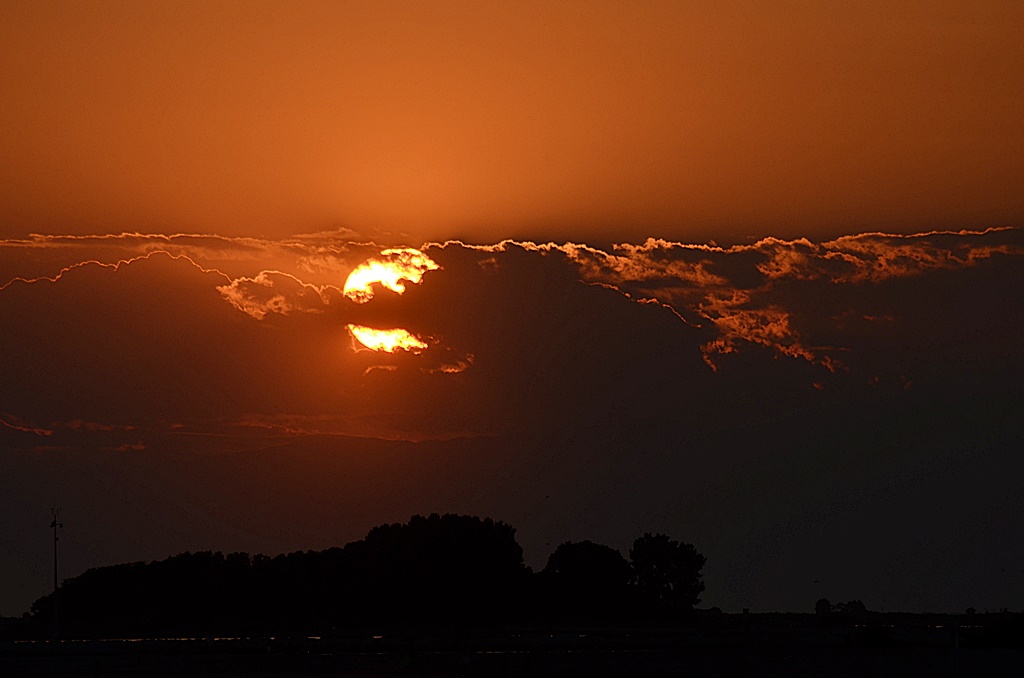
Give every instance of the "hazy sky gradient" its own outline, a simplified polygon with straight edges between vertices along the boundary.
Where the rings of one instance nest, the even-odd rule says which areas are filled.
[[[1021,224],[1024,215],[1024,136],[1019,132],[1024,115],[1024,7],[1017,1],[858,2],[391,2],[5,2],[0,8],[0,143],[5,175],[0,190],[0,234],[125,231],[281,235],[345,227],[365,237],[411,243],[453,237],[484,243],[508,237],[637,241],[649,236],[742,243],[763,235],[823,237],[874,229],[902,232]]]

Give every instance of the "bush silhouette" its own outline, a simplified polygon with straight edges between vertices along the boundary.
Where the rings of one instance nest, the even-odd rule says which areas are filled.
[[[706,557],[697,552],[693,545],[672,540],[666,535],[646,533],[635,540],[629,554],[639,592],[644,603],[657,609],[670,610],[691,609],[700,602],[699,596],[705,589],[701,571],[706,562]]]
[[[630,592],[629,585],[632,578],[632,569],[620,552],[608,546],[597,544],[588,540],[580,542],[566,542],[558,546],[549,558],[546,566],[541,573],[542,580],[551,609],[556,615],[574,617],[606,617],[622,612],[629,602]]]

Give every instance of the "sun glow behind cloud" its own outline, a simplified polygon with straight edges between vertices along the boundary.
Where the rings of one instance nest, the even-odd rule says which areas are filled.
[[[373,297],[373,284],[377,283],[398,294],[404,293],[405,287],[402,281],[419,284],[425,272],[441,268],[433,260],[418,250],[411,248],[384,249],[381,253],[382,259],[370,259],[356,267],[347,278],[343,291],[346,296],[359,303],[364,303]]]
[[[418,353],[428,347],[427,343],[421,340],[406,330],[398,328],[392,329],[376,329],[360,325],[348,324],[348,330],[356,340],[371,350],[392,353],[402,350]]]
[[[405,291],[404,281],[419,285],[425,272],[440,269],[439,265],[419,250],[412,248],[394,248],[381,251],[381,258],[372,258],[359,265],[348,275],[342,293],[357,303],[365,303],[374,297],[373,286],[376,282],[401,296]],[[417,353],[428,347],[426,343],[402,328],[376,329],[360,325],[349,324],[348,329],[356,340],[371,350],[392,353],[402,350]]]

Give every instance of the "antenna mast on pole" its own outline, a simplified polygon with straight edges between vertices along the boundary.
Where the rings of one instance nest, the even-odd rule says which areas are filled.
[[[53,518],[50,526],[53,530],[53,561],[54,569],[53,573],[54,581],[53,604],[53,635],[55,639],[59,637],[58,608],[58,590],[59,586],[58,573],[58,529],[63,528],[63,524],[57,521],[62,509],[54,507],[50,510]]]

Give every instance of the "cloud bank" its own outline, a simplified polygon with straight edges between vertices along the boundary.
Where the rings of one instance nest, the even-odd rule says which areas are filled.
[[[848,599],[873,571],[857,551],[832,563],[820,553],[845,548],[831,535],[839,529],[905,563],[908,573],[881,587],[893,606],[978,606],[995,584],[940,583],[925,564],[955,540],[941,525],[956,525],[977,538],[952,569],[967,572],[975,558],[1010,559],[1003,533],[1023,526],[1009,520],[978,534],[970,506],[1011,513],[1020,501],[1002,479],[1019,466],[1022,365],[1024,232],[1014,229],[905,235],[868,233],[818,243],[772,239],[727,248],[653,240],[603,249],[575,243],[419,244],[436,267],[422,266],[402,291],[374,282],[357,299],[344,293],[347,275],[394,244],[352,243],[336,232],[275,241],[196,234],[161,235],[41,236],[0,242],[0,431],[9,481],[25,484],[5,502],[32,505],[68,495],[99,521],[118,509],[97,494],[112,482],[125,503],[142,505],[167,525],[134,545],[155,557],[224,539],[249,550],[316,547],[288,541],[324,528],[301,507],[313,501],[340,531],[431,509],[491,514],[519,525],[529,555],[571,537],[626,541],[639,525],[687,536],[710,552],[709,603],[788,610],[814,601],[808,568],[828,571]],[[354,340],[348,327],[403,328],[424,343],[416,351],[372,352]],[[96,534],[97,545],[70,562],[85,565],[142,557]],[[910,576],[948,589],[940,600],[906,583]],[[30,583],[38,576],[30,559],[11,576]],[[8,605],[40,593],[28,584]],[[936,501],[946,507],[929,517],[920,507]],[[923,535],[924,544],[899,540],[898,534]]]

